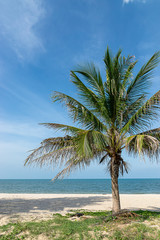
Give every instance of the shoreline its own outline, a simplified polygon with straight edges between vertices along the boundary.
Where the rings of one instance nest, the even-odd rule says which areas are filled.
[[[0,193],[0,225],[6,224],[10,222],[25,221],[35,221],[51,219],[55,213],[65,214],[73,210],[78,210],[82,209],[88,211],[110,211],[112,207],[112,194],[26,194],[14,193],[16,194],[8,193]],[[121,206],[122,209],[135,210],[147,210],[160,212],[160,194],[120,194]]]
[[[3,195],[94,195],[92,196],[99,195],[112,195],[112,193],[0,193],[0,198],[2,194]],[[160,193],[120,193],[120,195],[160,195]]]

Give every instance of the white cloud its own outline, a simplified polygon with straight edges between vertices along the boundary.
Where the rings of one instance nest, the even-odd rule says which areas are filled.
[[[41,138],[41,139],[46,137],[52,134],[53,136],[53,132],[52,131],[48,129],[43,126],[38,125],[37,123],[21,122],[15,122],[11,121],[1,120],[0,123],[0,133],[3,134],[1,133],[16,135],[18,136],[29,137]]]
[[[127,4],[133,2],[140,2],[145,3],[147,1],[145,0],[123,0],[123,4]]]
[[[36,145],[32,143],[34,142],[25,141],[21,139],[19,140],[17,140],[13,142],[14,141],[4,141],[0,140],[0,148],[1,156],[0,160],[3,159],[6,159],[6,157],[11,159],[11,156],[15,158],[17,158],[13,156],[18,154],[28,155],[30,150],[31,149],[32,149],[37,146]],[[14,152],[14,155],[13,154]],[[2,157],[3,155],[3,158]]]
[[[14,0],[16,1],[10,0],[0,0],[0,33],[10,46],[20,59],[24,60],[30,58],[34,55],[36,51],[43,51],[44,49],[42,42],[35,30],[36,26],[44,16],[44,9],[41,0]]]
[[[123,0],[124,5],[126,2],[126,4],[130,2],[133,2],[133,0]]]

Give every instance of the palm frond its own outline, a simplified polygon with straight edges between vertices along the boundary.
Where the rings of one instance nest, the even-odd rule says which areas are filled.
[[[64,169],[57,174],[52,180],[53,181],[59,178],[64,178],[64,177],[69,175],[72,172],[78,169],[80,169],[85,168],[85,167],[90,165],[92,159],[88,158],[84,158],[79,156],[78,158],[78,156],[75,158],[70,158],[70,159],[66,161]]]
[[[79,93],[79,94],[86,105],[90,107],[92,110],[96,110],[97,108],[99,111],[99,103],[98,99],[99,100],[96,94],[89,88],[84,84],[76,74],[75,72],[71,71],[71,80],[76,86]]]
[[[76,140],[75,138],[75,143],[77,151],[78,156],[83,156],[83,158],[92,158],[94,157],[101,152],[103,153],[103,152],[107,151],[107,145],[108,147],[107,140],[108,142],[107,136],[99,132],[92,130],[93,131],[87,130],[86,131],[82,131],[79,135],[78,133]]]
[[[63,93],[58,92],[54,92],[52,98],[54,102],[58,101],[65,104],[68,108],[70,115],[73,119],[75,121],[79,124],[84,126],[88,129],[93,129],[101,131],[103,131],[107,128],[106,127],[100,119],[90,110],[78,101],[75,99]]]
[[[154,158],[154,157],[158,158],[160,151],[160,141],[156,138],[152,136],[144,134],[139,134],[131,136],[127,138],[126,139],[126,148],[130,154],[136,154],[140,155],[140,154],[148,156],[150,158]]]
[[[147,94],[146,90],[150,85],[150,79],[152,78],[153,74],[153,70],[156,68],[160,61],[160,51],[158,51],[152,56],[146,64],[144,64],[136,76],[132,81],[130,85],[128,87],[127,92],[127,96],[130,100],[130,101],[134,100],[139,97],[143,94]]]
[[[69,157],[75,155],[74,145],[73,143],[73,139],[72,137],[67,135],[67,136],[64,137],[50,138],[43,140],[40,147],[36,149],[34,149],[30,155],[27,158],[25,162],[25,165],[29,165],[32,164],[37,165],[41,167],[44,165],[62,165],[66,159],[71,158]]]
[[[99,164],[103,163],[105,159],[110,155],[108,153],[104,155],[101,159],[99,163]]]
[[[143,106],[146,100],[145,96],[143,95],[140,97],[132,103],[131,104],[127,104],[127,100],[125,103],[124,109],[122,109],[121,116],[121,124],[122,125],[119,125],[123,127],[130,119],[140,108],[141,107]]]
[[[72,140],[72,143],[77,152],[78,155],[80,156],[89,157],[87,156],[93,157],[94,154],[96,154],[96,151],[105,151],[103,150],[107,149],[108,143],[108,137],[100,132],[93,130],[86,130],[82,129],[67,125],[62,124],[50,123],[43,123],[43,125],[48,126],[46,127],[57,129],[63,131],[67,134],[67,133],[72,134],[72,138],[71,139],[68,135],[64,138],[66,139],[68,137],[71,143]]]
[[[135,66],[137,62],[138,61],[133,61],[134,56],[133,58],[133,56],[129,56],[126,60],[125,58],[122,65],[122,80],[123,81],[122,84],[120,96],[126,96],[127,90],[128,87],[131,82],[131,79],[133,75],[133,71]]]
[[[76,86],[79,92],[79,97],[80,95],[81,99],[88,108],[98,116],[104,121],[108,123],[110,120],[108,110],[106,103],[106,99],[104,95],[100,95],[100,96],[96,94],[93,90],[87,87],[80,79],[76,74],[75,72],[71,71],[71,80]],[[82,74],[82,71],[81,72]]]
[[[84,78],[91,88],[93,92],[101,98],[103,99],[105,98],[105,94],[104,89],[102,78],[100,72],[95,66],[93,63],[91,64],[87,64],[84,66],[80,66],[76,71],[75,69],[74,73],[78,73],[81,74],[82,78],[83,76]]]
[[[59,178],[63,179],[65,176],[69,176],[70,173],[74,170],[76,170],[77,166],[74,162],[74,160],[73,162],[71,158],[68,162],[70,162],[70,165],[69,163],[67,167],[66,167],[57,174],[57,175],[51,180],[54,181]]]
[[[125,171],[128,175],[129,170],[129,166],[128,163],[121,158],[120,164],[119,169],[120,167],[120,173],[123,177],[123,175]]]
[[[118,51],[117,55],[113,58],[110,53],[109,49],[107,49],[104,60],[106,64],[106,71],[107,79],[106,83],[104,83],[105,87],[106,97],[106,103],[108,111],[108,115],[109,115],[112,122],[114,124],[120,125],[121,117],[121,115],[124,110],[126,106],[125,99],[126,93],[126,89],[129,83],[132,72],[133,69],[136,63],[132,61],[133,57],[128,56],[128,58],[122,58],[121,55],[121,50]]]
[[[139,134],[145,135],[149,135],[156,138],[156,139],[160,141],[160,128],[154,128],[156,129],[152,129],[141,133]]]
[[[96,131],[78,129],[73,127],[73,129],[69,126],[63,125],[63,128],[69,127],[69,131],[71,130],[73,136],[66,135],[65,137],[50,138],[46,139],[42,142],[40,147],[34,150],[28,157],[25,162],[25,165],[34,164],[40,166],[40,167],[44,165],[61,166],[70,159],[75,159],[74,164],[80,164],[84,163],[84,165],[89,163],[89,160],[98,157],[98,160],[106,150],[107,142],[107,137],[101,133]],[[50,127],[56,126],[51,124]],[[61,128],[62,126],[57,126]]]
[[[157,110],[160,110],[160,89],[158,92],[153,95],[150,99],[146,101],[144,105],[139,108],[130,118],[123,128],[122,128],[121,132],[125,132],[136,133],[139,131],[140,132],[144,129],[149,127],[151,122],[157,118]]]
[[[72,126],[67,125],[63,124],[53,123],[40,123],[40,125],[43,125],[47,127],[48,128],[49,128],[62,131],[63,132],[65,132],[65,134],[72,134],[72,136],[76,134],[76,136],[79,132],[83,131],[83,129]]]
[[[112,55],[108,47],[107,46],[107,50],[105,54],[104,61],[104,62],[106,66],[106,70],[107,84],[109,90],[111,86],[111,80],[113,79],[114,69],[113,64]]]

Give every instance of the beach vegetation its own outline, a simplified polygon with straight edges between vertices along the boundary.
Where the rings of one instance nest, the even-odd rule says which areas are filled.
[[[66,176],[78,168],[84,168],[94,161],[104,165],[109,170],[112,182],[112,209],[113,213],[119,212],[121,208],[120,203],[118,179],[119,175],[129,171],[128,164],[123,158],[122,153],[124,149],[131,155],[144,157],[146,156],[152,160],[157,160],[160,152],[160,128],[152,128],[152,124],[158,117],[158,112],[160,105],[160,89],[152,97],[149,92],[154,70],[160,62],[160,52],[154,53],[152,57],[137,71],[137,61],[134,56],[123,57],[120,49],[114,57],[108,47],[104,57],[105,75],[107,79],[102,80],[102,75],[97,67],[92,63],[77,67],[77,69],[72,71],[70,75],[72,82],[76,88],[78,93],[77,98],[60,92],[54,92],[52,96],[53,102],[59,102],[68,109],[69,115],[75,124],[71,126],[59,123],[42,123],[46,127],[64,132],[63,136],[45,139],[37,149],[33,150],[26,160],[25,165],[33,164],[41,166],[47,165],[56,166],[61,166],[65,165],[64,169],[57,174],[54,179]]]
[[[142,211],[131,212],[133,213],[132,217],[128,218],[124,217],[116,218],[108,220],[107,216],[112,216],[111,212],[107,211],[103,212],[90,212],[82,210],[83,216],[75,218],[72,213],[64,216],[60,214],[54,214],[52,219],[43,221],[39,221],[10,223],[8,225],[0,226],[0,240],[7,240],[38,239],[48,240],[46,239],[69,240],[73,239],[80,240],[98,240],[102,239],[125,240],[143,240],[141,239],[150,240],[156,240],[160,239],[160,213],[156,212]]]

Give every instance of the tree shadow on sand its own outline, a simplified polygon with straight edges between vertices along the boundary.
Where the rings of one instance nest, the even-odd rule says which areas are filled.
[[[80,197],[71,197],[67,196],[69,197],[57,198],[59,197],[53,198],[43,198],[43,197],[39,199],[25,199],[21,198],[9,199],[5,199],[5,198],[0,200],[0,214],[2,215],[6,215],[24,213],[28,213],[41,211],[46,212],[44,211],[57,212],[63,211],[67,208],[68,209],[82,209],[88,206],[97,205],[95,206],[101,205],[102,202],[109,202],[110,205],[111,203],[111,197],[109,196],[100,196]]]

